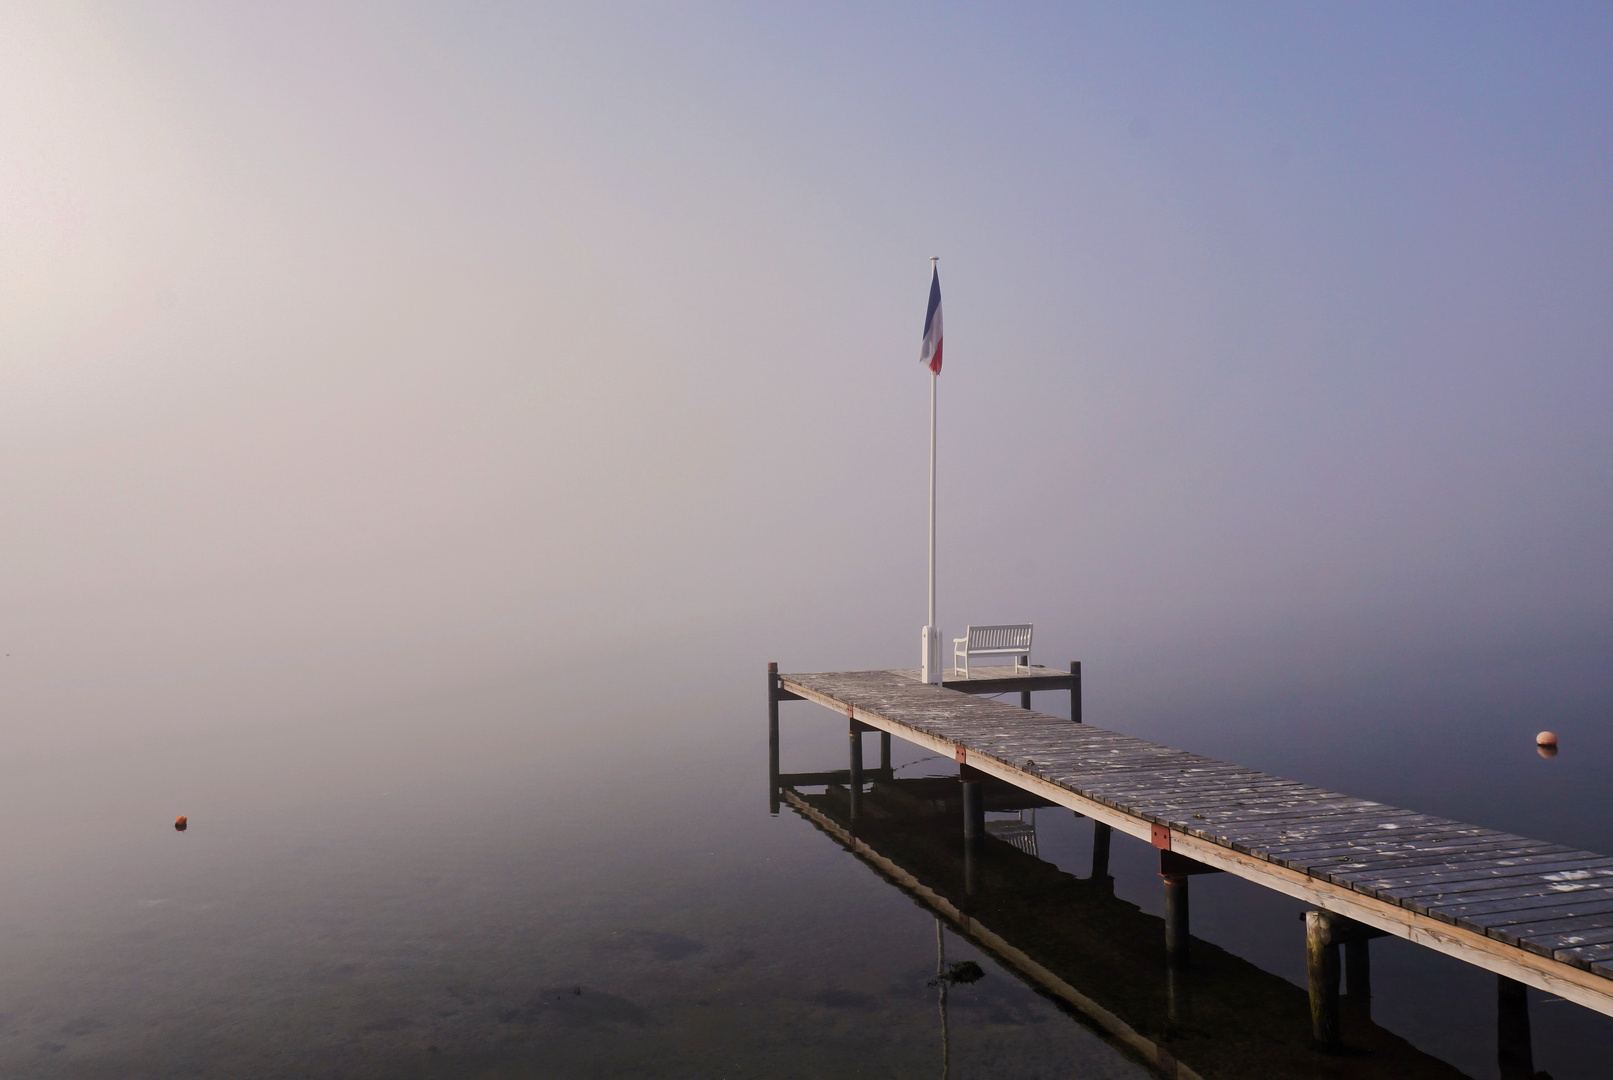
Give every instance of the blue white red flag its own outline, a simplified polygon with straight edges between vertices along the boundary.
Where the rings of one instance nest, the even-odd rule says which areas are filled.
[[[932,373],[939,374],[942,367],[942,349],[943,343],[941,297],[938,276],[938,269],[933,269],[921,353],[921,362],[926,363]]]

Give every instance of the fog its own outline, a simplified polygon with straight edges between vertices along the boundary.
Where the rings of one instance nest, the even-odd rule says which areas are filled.
[[[776,659],[788,669],[914,665],[924,613],[928,376],[917,360],[931,256],[938,254],[948,333],[940,385],[939,623],[1035,621],[1041,662],[1084,661],[1093,720],[1199,713],[1290,724],[1283,704],[1323,695],[1359,704],[1386,685],[1407,701],[1488,702],[1602,719],[1613,692],[1613,12],[1602,6],[931,7],[670,5],[50,4],[0,8],[0,704],[12,763],[211,728],[294,723],[524,685],[577,695],[587,669],[695,680]]]

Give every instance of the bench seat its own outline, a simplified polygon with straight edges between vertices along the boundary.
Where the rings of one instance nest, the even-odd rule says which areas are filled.
[[[954,639],[954,668],[962,670],[966,679],[970,677],[970,659],[976,657],[1013,656],[1015,671],[1029,670],[1033,624],[995,624],[997,625],[968,626],[965,637]]]

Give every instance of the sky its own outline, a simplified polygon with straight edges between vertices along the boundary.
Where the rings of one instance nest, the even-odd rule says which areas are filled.
[[[1278,702],[1372,682],[1606,710],[1613,683],[1613,9],[1601,4],[641,5],[18,2],[0,9],[0,706],[16,758],[211,726],[284,722],[522,680],[565,682],[568,664],[607,662],[714,679],[776,658],[788,669],[914,665],[924,616],[928,378],[917,359],[932,255],[939,257],[948,335],[940,385],[939,624],[955,635],[968,623],[1035,621],[1040,661],[1083,658],[1097,707],[1120,713]]]

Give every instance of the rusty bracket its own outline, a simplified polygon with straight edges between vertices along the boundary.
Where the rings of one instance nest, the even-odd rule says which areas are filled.
[[[1169,852],[1171,848],[1170,828],[1166,825],[1154,824],[1151,827],[1151,845],[1163,852]]]

